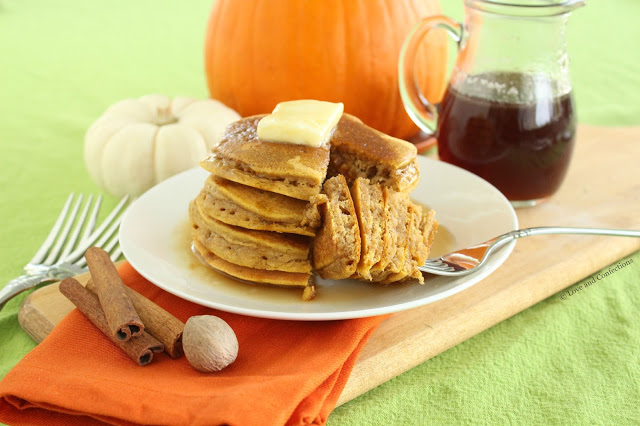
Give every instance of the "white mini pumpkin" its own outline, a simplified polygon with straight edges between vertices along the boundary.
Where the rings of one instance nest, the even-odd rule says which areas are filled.
[[[112,195],[119,197],[128,194],[135,196],[139,195],[157,183],[177,173],[196,166],[219,140],[225,127],[240,118],[239,114],[218,101],[210,99],[200,100],[184,97],[169,98],[163,95],[149,95],[136,99],[126,99],[111,106],[88,130],[85,136],[84,157],[91,178],[102,188]]]

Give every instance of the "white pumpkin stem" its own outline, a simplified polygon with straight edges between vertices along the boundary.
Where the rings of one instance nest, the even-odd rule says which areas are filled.
[[[158,107],[156,113],[157,111],[157,116],[155,122],[156,125],[161,126],[171,124],[178,122],[178,119],[174,116],[171,113],[170,107]]]

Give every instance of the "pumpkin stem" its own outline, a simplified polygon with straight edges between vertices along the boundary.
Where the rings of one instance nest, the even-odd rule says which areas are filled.
[[[178,122],[177,118],[171,114],[170,107],[157,107],[157,115],[155,121],[155,125],[161,126],[171,124]]]

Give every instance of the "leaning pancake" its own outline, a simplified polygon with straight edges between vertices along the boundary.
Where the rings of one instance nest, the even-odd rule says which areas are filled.
[[[394,256],[384,270],[392,276],[402,272],[407,255],[408,230],[410,219],[405,203],[408,199],[408,195],[404,193],[394,192],[391,195],[391,214],[397,218],[395,230],[390,231],[395,233],[396,238],[395,243],[396,248]],[[388,275],[385,281],[393,283],[393,279],[390,281]]]
[[[313,147],[305,145],[260,141],[257,136],[257,124],[265,115],[259,115],[245,118],[230,124],[227,128],[220,142],[200,164],[204,169],[215,175],[238,183],[303,200],[307,200],[320,192],[322,184],[325,179],[329,158],[329,146]]]
[[[429,256],[430,251],[435,235],[437,231],[438,223],[435,219],[435,213],[432,209],[424,213],[422,207],[412,202],[407,205],[409,220],[407,231],[407,241],[405,248],[407,255],[405,258],[404,266],[397,272],[389,274],[384,280],[380,281],[381,284],[388,284],[405,281],[409,279],[416,279],[419,283],[424,284],[424,278],[422,273],[418,268],[423,265]]]
[[[308,202],[254,188],[214,176],[210,176],[205,183],[205,187],[198,198],[199,206],[207,215],[225,223],[251,229],[311,236],[315,236],[315,229],[321,223],[317,205]]]
[[[435,210],[430,210],[427,212],[423,212],[420,225],[420,229],[422,233],[422,238],[426,249],[420,253],[416,260],[418,266],[422,266],[429,257],[435,236],[437,232],[439,226],[438,222],[435,218]]]
[[[204,214],[198,207],[198,203],[194,201],[190,205],[190,218],[193,224],[191,232],[193,238],[197,238],[207,249],[217,256],[231,263],[256,269],[260,269],[307,273],[311,272],[311,264],[308,258],[309,254],[310,240],[306,237],[289,234],[279,234],[274,232],[250,230],[226,224]]]
[[[263,270],[240,266],[226,261],[218,257],[206,248],[198,239],[193,239],[193,246],[202,261],[211,267],[221,272],[239,280],[257,283],[281,286],[305,288],[303,299],[307,300],[311,299],[315,295],[313,275],[305,273],[294,273],[288,272]]]
[[[314,267],[322,278],[342,279],[352,276],[356,270],[361,251],[360,233],[358,227],[358,223],[349,189],[343,176],[339,175],[327,180],[323,187],[322,194],[326,195],[328,201],[320,206],[323,224],[313,241],[313,250],[312,255]]]
[[[387,267],[394,258],[397,248],[397,236],[396,231],[398,224],[398,218],[395,213],[395,210],[392,206],[394,199],[393,195],[396,192],[386,187],[382,188],[384,206],[382,216],[378,219],[381,221],[383,229],[382,240],[382,252],[379,261],[372,265],[370,272],[372,280],[379,281],[385,278],[389,274],[384,272]]]
[[[405,267],[407,270],[407,277],[417,279],[421,284],[424,283],[424,278],[418,267],[423,265],[428,256],[430,248],[425,237],[425,231],[420,227],[424,225],[423,214],[423,207],[410,201],[408,205],[408,213],[410,217],[410,226],[407,241],[407,258],[405,262]]]
[[[403,258],[403,262],[397,265],[394,269],[385,279],[379,283],[386,284],[401,282],[411,278],[417,279],[420,283],[424,283],[424,278],[421,273],[417,268],[418,266],[417,261],[421,253],[428,249],[425,245],[422,231],[419,228],[422,217],[422,207],[410,202],[407,197],[407,201],[404,205],[406,221],[403,236],[404,241],[402,245],[403,255],[398,257]]]
[[[381,220],[384,216],[384,200],[382,187],[378,184],[370,184],[369,180],[364,178],[357,178],[351,188],[351,193],[358,222],[360,232],[361,246],[361,257],[358,263],[356,271],[360,278],[371,280],[370,268],[381,260],[384,247],[383,238],[385,226],[385,221]]]
[[[406,276],[405,269],[405,262],[410,254],[407,249],[409,228],[411,219],[407,206],[410,201],[407,193],[394,191],[385,187],[383,190],[385,197],[385,211],[384,215],[385,225],[385,232],[383,238],[384,250],[380,261],[371,268],[372,281],[388,283],[398,281]]]
[[[410,191],[417,185],[419,178],[419,171],[417,163],[417,149],[413,144],[387,135],[367,126],[355,117],[344,113],[331,139],[331,156],[328,175],[333,176],[343,174],[350,185],[359,177],[367,178],[373,183],[379,183],[389,186],[398,191]]]

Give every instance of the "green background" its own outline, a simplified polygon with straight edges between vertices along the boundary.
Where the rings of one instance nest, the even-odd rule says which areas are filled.
[[[0,286],[21,273],[22,266],[36,251],[69,192],[99,192],[86,173],[82,159],[84,133],[90,124],[110,105],[119,100],[154,93],[207,98],[203,67],[203,39],[211,0],[173,1],[36,1],[0,0]],[[640,400],[640,328],[638,324],[640,255],[636,252],[631,265],[564,302],[556,295],[336,409],[329,419],[329,425],[374,424],[590,423],[627,424],[640,422],[637,405]],[[640,25],[640,4],[637,0],[593,1],[573,15],[569,23],[569,49],[579,122],[600,125],[640,125]],[[13,300],[0,313],[0,378],[35,345],[19,327],[16,314],[24,295]],[[443,0],[444,12],[456,19],[462,19],[462,1]],[[107,197],[103,211],[116,203]]]

